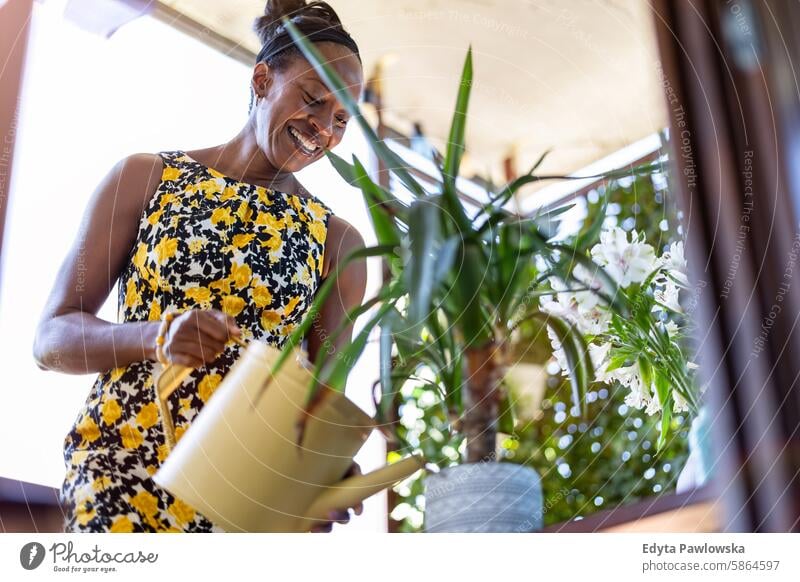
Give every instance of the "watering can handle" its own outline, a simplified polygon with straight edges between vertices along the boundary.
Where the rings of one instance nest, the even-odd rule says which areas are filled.
[[[155,381],[155,389],[160,413],[164,429],[166,443],[168,451],[172,450],[176,444],[175,429],[169,410],[167,403],[168,397],[180,386],[183,381],[195,368],[171,362],[163,368]],[[244,348],[248,347],[248,343],[237,337],[229,338]]]
[[[424,468],[425,458],[420,454],[414,454],[399,461],[375,470],[366,474],[352,476],[332,486],[322,493],[312,504],[306,514],[308,529],[312,526],[314,521],[321,521],[328,520],[328,513],[333,510],[350,507],[378,492],[413,474],[418,470]]]
[[[181,384],[186,377],[192,372],[195,368],[175,363],[169,363],[160,373],[155,381],[155,389],[160,413],[164,429],[166,445],[169,453],[175,447],[176,441],[174,424],[167,404],[167,399]],[[302,348],[295,347],[296,356],[301,365],[307,368],[311,366],[306,353]],[[238,337],[232,337],[229,339],[244,348],[248,348],[248,342]]]

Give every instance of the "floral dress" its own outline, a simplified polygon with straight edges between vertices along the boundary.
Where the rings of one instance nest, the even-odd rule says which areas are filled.
[[[164,168],[158,188],[141,216],[137,237],[118,283],[118,322],[157,321],[165,311],[217,308],[234,317],[245,341],[256,339],[281,348],[288,335],[306,313],[320,282],[330,208],[314,197],[302,197],[236,181],[190,158],[184,151],[160,152]],[[167,451],[155,393],[153,373],[161,369],[158,363],[147,359],[100,373],[63,444],[67,473],[59,494],[67,512],[64,531],[89,532],[218,532],[223,531],[183,501],[157,486],[151,478],[165,458]],[[239,354],[240,346],[230,340],[217,359],[193,371],[168,400],[178,440],[215,390]]]

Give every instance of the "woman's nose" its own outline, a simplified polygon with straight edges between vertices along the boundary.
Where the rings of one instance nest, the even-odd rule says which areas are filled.
[[[332,135],[331,124],[326,125],[322,123],[318,120],[313,117],[309,119],[312,126],[318,134],[326,138],[330,138]]]

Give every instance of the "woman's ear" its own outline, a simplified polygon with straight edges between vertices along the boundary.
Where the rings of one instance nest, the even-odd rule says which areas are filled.
[[[251,81],[251,87],[255,93],[256,101],[265,97],[272,82],[273,73],[270,67],[263,61],[255,65]]]

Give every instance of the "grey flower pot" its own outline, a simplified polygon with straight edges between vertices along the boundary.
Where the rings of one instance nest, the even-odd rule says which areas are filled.
[[[505,462],[481,462],[464,464],[445,468],[437,473],[428,473],[425,483],[425,507],[424,530],[429,533],[450,532],[454,533],[491,532],[520,533],[539,530],[542,526],[543,504],[540,478],[536,471],[528,467]]]

